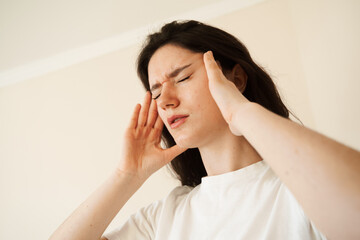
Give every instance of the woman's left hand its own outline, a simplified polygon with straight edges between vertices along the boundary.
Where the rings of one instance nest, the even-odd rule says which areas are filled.
[[[207,51],[203,56],[208,78],[210,91],[222,114],[225,120],[228,124],[231,131],[234,135],[240,136],[242,135],[238,121],[236,121],[238,112],[240,105],[249,102],[243,95],[233,82],[232,82],[225,77],[220,68],[215,60],[211,51]]]

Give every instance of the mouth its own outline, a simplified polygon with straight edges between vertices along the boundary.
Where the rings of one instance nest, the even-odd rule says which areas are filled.
[[[175,115],[173,116],[169,118],[168,117],[168,122],[170,126],[171,129],[173,129],[177,128],[183,124],[187,119],[189,115]]]

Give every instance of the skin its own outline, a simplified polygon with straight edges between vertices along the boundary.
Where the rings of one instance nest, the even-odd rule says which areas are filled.
[[[255,103],[247,103],[241,93],[224,76],[214,60],[211,52],[207,52],[204,56],[204,60],[208,75],[210,91],[221,111],[232,132],[236,135],[243,134],[249,142],[259,153],[289,189],[303,208],[305,213],[328,239],[360,239],[360,233],[359,227],[360,221],[360,152],[357,151],[314,131],[275,114]]]
[[[189,147],[199,147],[208,175],[214,175],[232,171],[256,162],[263,158],[293,194],[308,216],[328,239],[360,239],[360,156],[359,152],[269,111],[257,104],[249,102],[242,94],[247,78],[240,66],[236,66],[231,71],[223,73],[220,66],[214,59],[211,53],[199,54],[173,46],[167,45],[157,50],[149,62],[149,84],[162,83],[161,95],[157,101],[151,99],[151,95],[147,91],[143,104],[136,106],[124,136],[122,154],[118,164],[107,180],[66,219],[49,239],[105,239],[102,235],[112,220],[129,199],[151,175]],[[188,114],[189,118],[180,128],[169,130],[178,144],[168,149],[161,149],[160,142],[163,125],[169,128],[166,118],[172,114]],[[167,79],[164,74],[183,64],[188,64],[188,60],[194,64],[192,69],[187,69],[179,78],[192,74],[188,81],[173,83],[179,79]]]
[[[254,149],[243,136],[237,136],[232,133],[220,110],[210,92],[209,88],[207,72],[205,66],[202,53],[194,53],[186,49],[172,45],[165,45],[156,51],[150,60],[148,67],[149,81],[150,86],[160,83],[162,88],[153,92],[153,98],[156,98],[158,113],[160,117],[178,145],[185,148],[198,148],[202,157],[204,165],[209,176],[220,174],[236,170],[261,160],[261,158]],[[171,129],[167,120],[171,115],[189,115],[184,124],[177,128]],[[239,68],[235,68],[236,71],[231,72],[227,74],[229,79],[240,82],[246,81],[246,75]],[[190,65],[179,73],[176,77],[170,78],[168,76],[171,71],[180,67]]]

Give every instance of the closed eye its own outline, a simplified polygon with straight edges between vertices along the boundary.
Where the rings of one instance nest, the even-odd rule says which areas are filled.
[[[190,78],[190,76],[187,77],[178,81],[177,83],[182,82]]]
[[[176,82],[177,83],[178,83],[182,82],[190,78],[191,75],[187,77]],[[153,98],[155,100],[160,97],[161,94],[159,94],[159,95]]]

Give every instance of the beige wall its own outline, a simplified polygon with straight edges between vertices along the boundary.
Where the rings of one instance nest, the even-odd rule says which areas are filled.
[[[0,239],[46,239],[56,228],[110,173],[119,159],[123,133],[133,107],[137,102],[141,102],[144,92],[136,76],[134,64],[139,46],[132,47],[96,58],[41,77],[5,87],[0,89]],[[271,73],[287,105],[306,125],[353,147],[360,149],[359,135],[360,131],[359,84],[359,28],[360,20],[358,14],[360,5],[358,1],[313,1],[269,0],[257,5],[209,21],[209,23],[229,31],[241,39],[248,47],[254,58]],[[178,182],[172,179],[163,168],[151,177],[124,207],[109,228],[112,228],[126,220],[128,216],[139,208],[165,196]]]
[[[360,129],[359,125],[360,119],[360,98],[359,96],[360,84],[359,78],[360,74],[360,1],[355,0],[339,1],[318,0],[314,1],[301,1],[291,0],[290,3],[293,21],[303,73],[308,87],[308,94],[315,125],[317,130],[327,135],[360,150]]]

